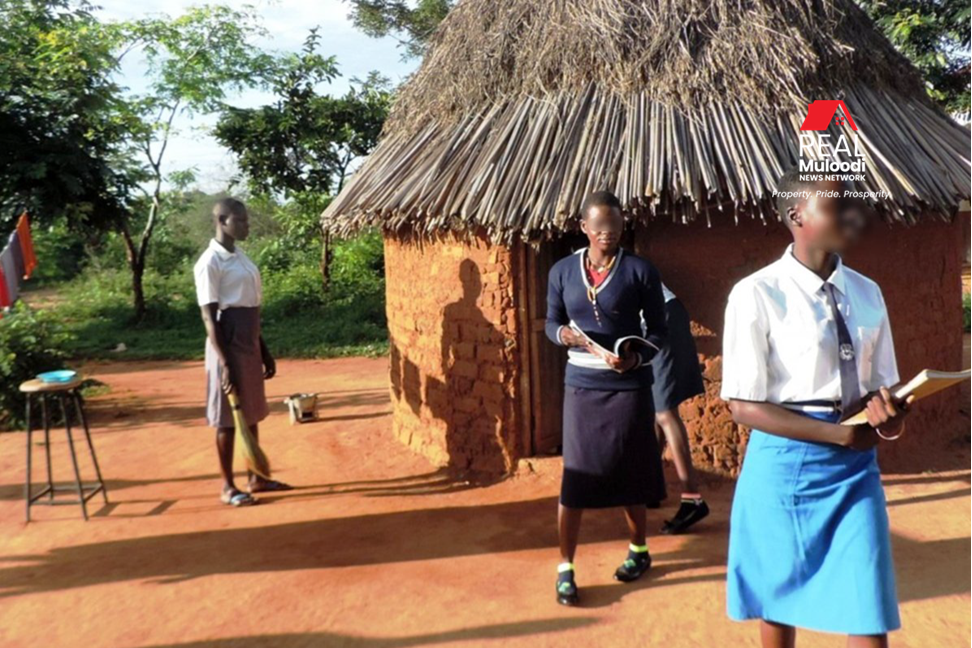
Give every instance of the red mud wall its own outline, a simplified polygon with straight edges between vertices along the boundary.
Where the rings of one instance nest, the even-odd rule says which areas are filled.
[[[656,263],[667,285],[679,296],[690,313],[706,382],[706,394],[682,405],[681,412],[689,430],[693,456],[698,465],[721,474],[737,475],[745,448],[746,432],[734,423],[718,395],[721,382],[721,337],[724,309],[729,291],[737,280],[780,257],[790,239],[782,225],[747,221],[736,225],[725,221],[710,228],[701,222],[690,225],[654,223],[636,233],[636,250]],[[900,373],[904,381],[924,367],[951,370],[962,368],[961,270],[966,243],[962,235],[961,218],[952,224],[930,223],[912,227],[876,225],[860,248],[846,258],[847,264],[880,283],[889,310]],[[940,467],[938,463],[950,453],[966,454],[969,441],[969,391],[967,386],[936,395],[918,405],[908,424],[908,432],[900,441],[881,444],[882,467],[903,470]]]
[[[394,432],[399,439],[437,464],[461,472],[509,473],[520,453],[517,431],[519,427],[517,321],[514,302],[512,253],[506,248],[493,246],[481,238],[464,241],[450,236],[431,242],[385,236],[386,305],[391,346],[391,377]]]

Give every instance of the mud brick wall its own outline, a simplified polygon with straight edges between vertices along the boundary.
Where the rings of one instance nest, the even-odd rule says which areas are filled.
[[[749,432],[734,424],[726,407],[718,396],[721,383],[721,338],[725,303],[734,282],[778,258],[791,240],[783,225],[745,221],[737,225],[722,219],[710,228],[703,222],[687,225],[657,222],[636,232],[636,250],[656,263],[667,285],[679,296],[690,313],[706,384],[706,393],[682,405],[681,412],[689,430],[694,461],[705,469],[727,475],[738,475]],[[930,222],[913,227],[875,225],[866,240],[846,260],[848,265],[877,281],[882,288],[889,311],[900,373],[905,381],[924,367],[952,370],[962,369],[961,271],[967,242],[961,217],[951,224]],[[943,392],[920,404],[908,424],[908,434],[897,442],[881,444],[881,464],[886,469],[922,469],[950,448],[967,447],[969,438],[968,387]]]
[[[386,235],[385,249],[387,313],[391,348],[391,382],[394,432],[399,439],[437,464],[459,472],[508,473],[520,455],[519,428],[517,321],[514,299],[514,266],[509,249],[490,245],[482,236],[464,240],[449,235],[431,242]]]

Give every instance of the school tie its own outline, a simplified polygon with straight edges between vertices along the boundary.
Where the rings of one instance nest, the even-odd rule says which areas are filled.
[[[839,356],[839,368],[841,388],[841,400],[842,410],[846,411],[858,402],[861,398],[854,347],[852,339],[843,317],[838,309],[834,286],[831,282],[826,282],[823,287],[837,328]]]

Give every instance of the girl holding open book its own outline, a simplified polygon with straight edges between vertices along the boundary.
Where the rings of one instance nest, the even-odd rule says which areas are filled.
[[[725,317],[722,390],[736,422],[752,429],[732,506],[727,571],[727,610],[735,620],[760,619],[760,636],[764,648],[794,648],[797,627],[847,635],[850,648],[886,648],[888,632],[900,626],[885,499],[874,446],[898,437],[911,401],[893,397],[888,387],[899,382],[888,313],[878,284],[844,265],[840,255],[860,238],[865,223],[861,213],[846,196],[842,182],[804,180],[794,167],[778,181],[777,210],[794,239],[780,259],[738,282],[730,294]],[[856,426],[840,425],[841,418],[863,406],[867,422]]]
[[[652,563],[646,542],[646,503],[664,498],[665,484],[653,426],[651,360],[666,338],[664,300],[659,273],[649,261],[621,249],[619,244],[624,224],[620,201],[609,192],[599,191],[588,196],[581,208],[581,229],[591,245],[553,265],[549,277],[546,335],[556,344],[569,347],[565,383],[563,443],[564,465],[558,519],[561,559],[558,569],[557,601],[570,606],[580,601],[575,580],[574,557],[584,508],[623,507],[630,532],[629,553],[615,573],[616,580],[630,582],[642,576]]]

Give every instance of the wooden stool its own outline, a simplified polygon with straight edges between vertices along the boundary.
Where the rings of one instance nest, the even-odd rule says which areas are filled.
[[[81,376],[64,383],[46,383],[37,379],[26,381],[20,385],[20,391],[26,394],[26,410],[27,444],[25,497],[26,501],[26,520],[30,522],[30,507],[35,504],[48,505],[59,505],[80,504],[84,519],[88,520],[86,504],[89,499],[99,492],[103,494],[104,502],[108,503],[107,493],[97,460],[90,433],[79,388],[82,382]],[[51,398],[59,400],[64,420],[67,438],[75,476],[76,486],[54,486],[52,476],[50,442],[50,421],[48,411],[48,403]],[[47,486],[37,493],[32,493],[32,395],[38,395],[40,399],[42,420],[44,429],[47,476]],[[68,407],[67,401],[73,402],[79,423],[83,428],[85,437],[91,456],[97,478],[97,484],[87,485],[82,483],[73,440],[71,418]],[[55,492],[68,491],[77,493],[78,499],[55,499]],[[38,501],[46,495],[46,501]]]

